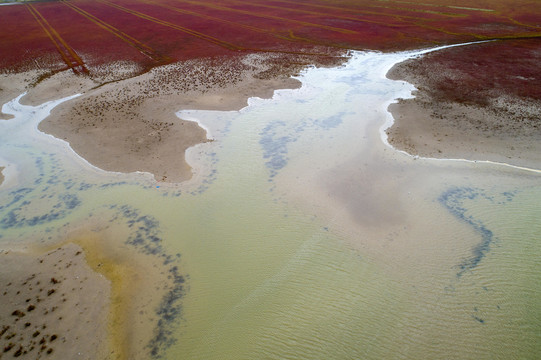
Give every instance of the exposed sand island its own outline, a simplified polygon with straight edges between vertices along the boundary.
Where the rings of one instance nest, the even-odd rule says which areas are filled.
[[[389,142],[398,148],[414,155],[439,158],[462,158],[472,160],[488,160],[537,169],[541,166],[541,92],[539,85],[541,78],[538,65],[541,60],[541,43],[537,40],[518,41],[501,41],[475,44],[447,49],[425,55],[421,58],[408,60],[393,67],[387,75],[391,79],[408,81],[418,87],[413,99],[403,99],[389,107],[395,119],[394,125],[388,130]]]
[[[4,179],[3,170],[6,168],[4,167],[0,167],[0,186],[3,183]]]
[[[312,64],[330,66],[346,61],[341,56],[316,58],[298,55],[288,57],[286,62],[277,56],[252,54],[241,58],[202,59],[176,63],[155,68],[145,74],[96,87],[96,81],[64,72],[49,78],[30,90],[22,102],[38,104],[51,97],[51,89],[58,89],[55,94],[59,97],[65,94],[67,90],[83,92],[81,96],[56,108],[49,117],[38,126],[40,130],[67,141],[76,152],[92,164],[104,170],[127,172],[141,171],[152,173],[158,181],[180,182],[191,178],[191,170],[183,157],[186,149],[196,144],[208,141],[206,132],[195,123],[177,118],[174,113],[181,109],[238,110],[247,105],[247,98],[254,96],[265,98],[271,97],[275,89],[299,87],[300,82],[290,77],[305,67]]]

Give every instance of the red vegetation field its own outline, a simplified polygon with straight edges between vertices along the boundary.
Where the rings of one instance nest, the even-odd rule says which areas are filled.
[[[415,61],[414,66],[410,67],[410,71],[424,77],[426,86],[431,90],[432,96],[438,99],[483,106],[488,105],[491,100],[499,96],[504,95],[537,101],[541,100],[541,39],[530,39],[528,40],[512,40],[500,42],[487,42],[473,46],[457,47],[428,54],[424,58]]]
[[[541,7],[537,1],[517,0],[426,0],[427,3],[416,1],[367,0],[96,0],[52,0],[4,6],[0,6],[0,69],[20,69],[39,67],[58,70],[68,67],[77,72],[87,72],[93,66],[118,60],[134,61],[146,68],[176,60],[260,51],[330,54],[337,49],[370,49],[387,51],[494,38],[524,38],[541,37]]]

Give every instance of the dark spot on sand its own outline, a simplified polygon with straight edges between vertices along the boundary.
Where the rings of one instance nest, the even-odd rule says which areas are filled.
[[[14,316],[16,316],[20,318],[20,317],[24,317],[26,314],[23,312],[19,310],[14,310],[16,311],[13,311],[11,315]]]
[[[0,331],[0,337],[4,335],[7,330],[9,330],[10,326],[8,325],[3,325],[1,330]]]
[[[10,343],[4,347],[3,351],[6,352],[10,351],[15,345],[16,344]]]
[[[16,352],[15,352],[13,356],[16,357],[20,357],[18,356],[22,355],[23,348],[21,347],[23,346],[19,346],[19,347]]]

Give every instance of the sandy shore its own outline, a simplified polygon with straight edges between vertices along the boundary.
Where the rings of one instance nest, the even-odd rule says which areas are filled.
[[[136,247],[126,246],[125,239],[128,235],[123,233],[122,228],[91,219],[86,219],[83,227],[69,231],[64,241],[51,248],[32,247],[4,244],[0,250],[0,294],[2,306],[0,310],[0,345],[4,355],[17,357],[25,354],[34,359],[47,358],[76,359],[150,359],[152,352],[160,352],[167,335],[157,338],[166,326],[157,311],[166,309],[163,304],[165,295],[171,296],[172,289],[178,290],[182,284],[174,284],[179,276],[164,265],[163,254],[153,255],[142,252]]]
[[[88,218],[81,227],[70,232],[66,240],[75,243],[85,251],[87,265],[98,275],[108,280],[110,292],[104,298],[108,325],[101,335],[108,339],[109,353],[91,357],[95,359],[150,359],[152,351],[161,351],[161,341],[167,341],[167,336],[156,340],[157,335],[164,331],[162,316],[156,312],[164,309],[163,302],[165,296],[170,295],[172,288],[178,289],[178,284],[173,284],[178,277],[169,270],[176,265],[165,266],[164,261],[165,254],[149,254],[136,247],[126,245],[126,239],[130,237],[121,224],[112,225],[98,216],[96,219]]]
[[[130,77],[140,70],[129,64],[112,64],[109,73],[101,68],[91,72],[91,76],[78,76],[66,71],[45,77],[36,72],[3,76],[0,88],[1,101],[5,102],[23,92],[28,91],[21,103],[32,105],[78,93],[83,95],[54,109],[50,117],[39,125],[40,130],[67,141],[76,152],[92,164],[104,170],[126,172],[142,171],[152,173],[157,181],[172,182],[183,182],[192,176],[191,169],[184,159],[185,150],[194,145],[208,141],[205,131],[195,123],[176,118],[175,112],[184,109],[223,110],[238,110],[246,106],[248,97],[271,98],[275,89],[300,87],[300,82],[290,77],[309,65],[330,66],[342,63],[345,59],[339,56],[318,58],[312,56],[273,54],[249,54],[241,57],[213,59],[200,59],[165,65],[138,76]],[[12,80],[10,87],[2,85]]]
[[[47,358],[79,359],[100,358],[107,358],[110,350],[107,334],[110,287],[110,282],[101,275],[93,271],[87,264],[81,247],[73,244],[67,244],[52,250],[43,252],[8,250],[0,251],[0,274],[2,305],[0,309],[0,335],[0,345],[4,355],[12,357],[23,355],[34,359]]]
[[[419,59],[411,59],[394,66],[387,75],[391,79],[408,81],[416,86],[415,97],[410,99],[401,99],[398,103],[390,105],[389,110],[396,121],[387,132],[389,141],[392,145],[413,155],[436,158],[456,158],[472,160],[487,160],[538,169],[541,167],[541,123],[539,117],[541,110],[541,101],[514,94],[503,86],[488,81],[483,88],[470,89],[471,76],[437,58],[431,54]],[[459,84],[456,88],[456,96],[446,97],[439,88],[452,81]],[[463,48],[445,49],[444,52],[465,51]],[[536,81],[534,75],[527,81]],[[502,76],[496,74],[486,76]],[[474,47],[480,45],[468,45]]]
[[[0,167],[0,186],[3,183],[4,179],[3,170],[6,168],[4,167]]]

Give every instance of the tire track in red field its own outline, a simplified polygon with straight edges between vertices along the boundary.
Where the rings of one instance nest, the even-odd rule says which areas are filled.
[[[138,0],[138,1],[151,5],[162,7],[169,10],[183,14],[197,17],[208,20],[222,23],[239,27],[255,32],[269,34],[283,40],[290,41],[296,41],[289,37],[283,36],[272,31],[255,27],[250,25],[242,24],[234,21],[223,19],[218,17],[212,16],[189,10],[179,8],[161,3],[159,3],[149,0]]]
[[[109,32],[154,61],[160,63],[167,63],[173,60],[169,57],[159,53],[147,45],[141,42],[129,35],[123,32],[115,27],[91,14],[70,2],[65,0],[61,0],[62,3],[103,29]]]
[[[288,22],[297,24],[308,27],[313,27],[327,30],[344,34],[358,34],[358,32],[352,30],[330,26],[312,23],[304,21],[287,18],[266,14],[258,13],[251,11],[239,9],[231,8],[230,7],[212,4],[197,1],[185,0],[177,0],[177,1],[194,5],[202,6],[210,8],[227,12],[231,12],[238,13],[255,17],[276,20],[283,22]]]
[[[98,2],[111,7],[133,15],[140,18],[153,22],[157,24],[177,30],[222,47],[227,48],[225,49],[236,51],[245,50],[243,47],[224,41],[209,35],[204,34],[194,30],[156,18],[138,11],[134,10],[118,5],[107,0],[96,0]]]
[[[155,2],[151,0],[137,0],[143,3],[160,7],[176,12],[201,18],[207,20],[217,22],[234,26],[249,30],[254,32],[271,35],[278,39],[294,43],[299,43],[299,42],[332,47],[345,48],[345,46],[338,46],[335,44],[326,43],[321,41],[316,41],[299,37],[294,35],[290,29],[287,36],[282,35],[272,30],[264,29],[241,23],[193,11],[179,8],[173,6]],[[318,56],[326,56],[318,53],[312,53],[289,51],[266,49],[262,49],[247,47],[243,49],[247,51],[266,52],[271,52],[295,54],[304,54]]]
[[[41,27],[55,46],[66,64],[75,73],[89,73],[83,61],[79,56],[64,40],[35,7],[29,3],[25,3],[26,7]]]
[[[425,20],[432,21],[435,19],[428,19],[416,16],[401,14],[388,13],[379,11],[369,11],[365,9],[354,8],[320,4],[312,3],[300,2],[289,0],[273,0],[273,2],[289,4],[299,6],[297,5],[306,6],[312,8],[316,8],[339,11],[343,13],[347,12],[362,15],[364,14],[390,17],[398,19],[402,19]],[[458,17],[464,17],[465,15],[459,13],[443,12],[418,9],[404,8],[396,8],[389,6],[360,4],[364,7],[381,8],[392,10],[399,10],[407,12],[419,13],[423,13],[427,14],[453,18]]]
[[[147,4],[164,8],[176,12],[201,18],[206,20],[218,22],[247,29],[252,31],[271,35],[279,39],[294,43],[302,42],[321,45],[338,48],[345,48],[347,47],[330,44],[315,41],[294,36],[290,31],[288,36],[281,35],[271,30],[263,29],[229,20],[224,19],[217,17],[208,15],[190,10],[182,9],[173,6],[160,3],[150,0],[137,0],[140,2]],[[291,54],[324,57],[330,55],[326,53],[303,51],[267,49],[254,48],[250,47],[243,47],[242,50],[247,51],[269,53]]]
[[[417,20],[425,20],[422,18],[403,15],[393,14],[371,11],[351,10],[333,6],[327,6],[315,4],[306,4],[289,1],[283,1],[275,0],[275,2],[283,3],[289,5],[301,5],[308,6],[312,8],[320,8],[328,10],[336,10],[342,12],[352,12],[355,16],[341,15],[326,13],[319,11],[281,6],[257,3],[253,2],[248,5],[252,6],[273,9],[306,14],[315,15],[324,19],[338,19],[347,20],[364,23],[372,23],[382,25],[389,25],[388,21],[369,20],[365,18],[360,18],[363,16],[374,16],[391,17],[401,22],[404,22],[403,18],[409,18]],[[242,4],[242,2],[232,0],[228,3],[235,4]],[[394,24],[394,26],[402,26],[399,24]]]
[[[274,0],[274,2],[282,3],[286,5],[304,5],[312,8],[321,8],[325,10],[331,10],[343,12],[351,12],[357,16],[349,15],[341,15],[328,13],[307,9],[294,8],[286,6],[279,6],[252,2],[248,5],[252,6],[286,11],[317,16],[320,20],[345,20],[365,24],[374,24],[387,27],[391,31],[403,37],[412,37],[407,35],[399,29],[403,27],[411,26],[411,22],[404,18],[419,20],[427,20],[421,18],[410,16],[394,14],[389,14],[371,11],[363,11],[333,6],[327,6],[323,5],[298,3],[285,0]],[[290,40],[299,41],[303,41],[315,44],[320,44],[328,46],[342,47],[335,44],[327,44],[301,37],[291,35]],[[391,24],[389,21],[367,19],[366,16],[383,16],[392,17],[396,22]],[[228,4],[239,5],[243,4],[241,1],[229,0]],[[356,33],[360,32],[354,30],[346,29]]]

